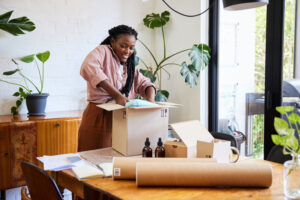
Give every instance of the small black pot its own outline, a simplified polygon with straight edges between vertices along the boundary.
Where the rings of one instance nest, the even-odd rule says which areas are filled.
[[[47,98],[50,95],[47,93],[43,93],[41,94],[35,93],[31,94],[28,94],[26,99],[26,103],[28,111],[28,115],[30,116],[34,116],[45,115],[45,110]]]

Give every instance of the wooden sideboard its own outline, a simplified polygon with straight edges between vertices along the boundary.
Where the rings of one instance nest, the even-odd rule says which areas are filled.
[[[53,155],[77,152],[78,140],[78,130],[81,119],[82,111],[66,111],[64,112],[58,112],[48,113],[43,116],[35,116],[31,117],[26,115],[20,115],[14,116],[10,115],[0,116],[0,190],[3,190],[20,186],[25,185],[20,164],[24,160],[40,165],[35,157],[46,155]]]

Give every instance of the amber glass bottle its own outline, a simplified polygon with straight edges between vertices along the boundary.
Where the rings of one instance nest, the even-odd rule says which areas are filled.
[[[157,143],[157,146],[155,150],[155,157],[165,157],[165,150],[163,146],[163,143],[160,137]]]
[[[152,148],[150,146],[150,142],[148,137],[147,136],[145,143],[145,147],[143,149],[142,153],[142,157],[152,157]]]

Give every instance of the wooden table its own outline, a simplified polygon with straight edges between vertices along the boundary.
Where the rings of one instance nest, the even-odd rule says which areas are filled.
[[[53,174],[54,178],[59,186],[69,189],[72,192],[82,198],[91,199],[95,198],[89,198],[91,194],[96,195],[104,196],[104,199],[144,199],[142,200],[149,199],[153,200],[156,199],[199,199],[208,200],[212,199],[214,200],[219,199],[226,200],[233,199],[237,200],[246,199],[257,199],[261,200],[276,199],[284,199],[283,188],[283,165],[276,163],[260,160],[241,160],[238,162],[266,162],[271,163],[273,172],[273,182],[271,187],[266,189],[258,188],[218,188],[184,187],[137,187],[135,181],[123,180],[115,181],[111,178],[97,179],[93,179],[81,181],[77,180],[72,171],[68,170],[57,172]],[[121,155],[109,148],[106,149],[82,152],[82,154],[94,163],[101,155],[117,156]]]

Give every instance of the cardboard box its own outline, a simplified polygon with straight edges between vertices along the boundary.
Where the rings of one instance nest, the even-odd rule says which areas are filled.
[[[200,123],[200,121],[195,120],[193,121],[188,121],[184,122],[176,123],[170,125],[179,138],[182,142],[171,142],[169,141],[165,143],[164,148],[165,146],[166,156],[169,157],[182,157],[185,153],[185,157],[189,158],[193,158],[197,157],[197,140],[209,143],[214,140],[213,136],[209,133],[207,129]]]
[[[227,163],[229,162],[230,152],[231,150],[230,141],[215,139],[213,141],[209,142],[197,141],[197,157],[202,158],[212,158],[216,159],[219,163]]]
[[[165,152],[165,156],[168,157],[173,157],[186,158],[187,156],[187,149],[186,145],[182,142],[170,141],[166,141],[164,144]]]
[[[182,142],[177,142],[169,141],[165,143],[166,157],[185,157],[192,158],[196,157],[201,158],[215,158],[219,162],[225,162],[223,163],[229,162],[229,154],[231,150],[230,141],[220,140],[214,139],[212,135],[208,131],[200,122],[201,121],[189,121],[172,124],[170,125]]]
[[[171,103],[164,103],[155,107],[136,107],[126,108],[120,105],[111,103],[96,105],[101,108],[109,111],[113,111],[112,128],[112,148],[126,156],[138,155],[142,154],[142,150],[147,136],[149,137],[152,149],[154,153],[157,144],[158,138],[161,137],[163,141],[166,141],[168,134],[168,118],[169,114],[168,107],[174,107],[175,104]]]

